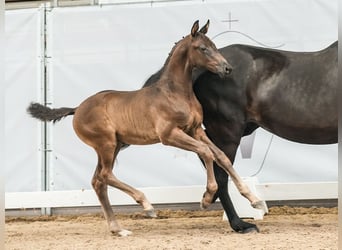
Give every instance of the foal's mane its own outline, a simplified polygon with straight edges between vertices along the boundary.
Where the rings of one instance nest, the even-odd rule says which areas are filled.
[[[165,61],[163,67],[154,74],[149,77],[144,84],[143,87],[146,87],[152,85],[157,82],[160,78],[169,62],[171,57],[173,54],[175,50],[183,40],[187,38],[189,35],[187,36],[183,36],[182,39],[181,39],[174,43],[174,45],[168,55],[168,56]],[[203,30],[204,26],[196,35],[196,36],[200,33],[205,34],[205,32]],[[210,39],[208,38],[204,36],[206,39]]]
[[[183,36],[182,39],[181,39],[178,41],[174,43],[174,45],[169,53],[167,58],[164,63],[163,68],[168,64],[170,59],[173,54],[173,53],[178,46],[180,42],[181,42],[189,36],[189,35],[187,36]],[[202,33],[200,30],[195,36],[197,37],[198,35]],[[205,36],[203,36],[203,38],[208,40],[210,39]]]
[[[163,73],[165,69],[167,64],[169,63],[170,59],[173,54],[174,51],[178,45],[185,37],[184,37],[178,41],[174,43],[174,45],[169,53],[167,58],[164,63],[163,67],[158,70],[159,71],[155,73],[148,78],[144,84],[143,87],[148,87],[146,86],[154,85],[160,78],[160,77]]]
[[[179,43],[185,39],[185,37],[184,37],[178,41],[174,43],[174,45],[169,53],[167,58],[164,63],[163,68],[169,63],[170,59],[174,52],[177,47],[178,47]]]

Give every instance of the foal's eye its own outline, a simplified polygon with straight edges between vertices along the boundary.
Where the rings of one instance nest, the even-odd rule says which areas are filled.
[[[203,52],[207,51],[207,47],[203,46],[201,46],[199,47],[202,52]]]

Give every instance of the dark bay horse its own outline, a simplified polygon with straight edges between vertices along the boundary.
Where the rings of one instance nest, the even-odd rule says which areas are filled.
[[[232,74],[223,79],[208,71],[194,73],[194,91],[203,108],[204,123],[208,137],[234,162],[236,152],[242,137],[250,134],[259,126],[283,138],[296,142],[310,144],[328,144],[337,143],[338,131],[337,90],[337,49],[338,41],[324,49],[316,52],[295,52],[276,50],[244,45],[232,45],[219,49],[222,55],[229,60],[233,68]],[[245,222],[238,217],[228,193],[228,174],[215,164],[214,169],[218,187],[213,203],[218,196],[234,231],[244,233],[258,230],[256,225]],[[164,69],[149,77],[145,86],[157,80]]]
[[[183,149],[196,152],[205,164],[207,171],[207,186],[201,203],[203,207],[207,207],[213,199],[218,187],[214,175],[213,160],[231,176],[242,195],[249,199],[252,205],[258,207],[262,202],[255,196],[251,192],[234,170],[230,161],[224,153],[216,147],[206,135],[201,125],[203,120],[202,108],[193,91],[192,72],[194,68],[203,68],[223,77],[231,73],[231,67],[219,52],[213,42],[205,35],[208,29],[209,22],[199,30],[198,21],[196,21],[192,27],[190,34],[181,40],[175,45],[165,63],[163,72],[158,80],[149,86],[135,91],[118,91],[110,90],[100,92],[88,98],[75,108],[60,108],[52,109],[37,103],[32,103],[28,108],[28,112],[34,117],[44,121],[57,121],[68,115],[74,115],[73,126],[76,133],[83,142],[94,148],[98,156],[98,163],[92,180],[92,184],[100,202],[111,232],[121,236],[130,235],[130,231],[121,228],[115,219],[107,194],[107,185],[115,187],[129,194],[137,203],[141,204],[149,216],[154,217],[155,215],[153,207],[142,192],[118,180],[113,173],[113,165],[116,157],[122,147],[127,144],[147,145],[160,142]]]

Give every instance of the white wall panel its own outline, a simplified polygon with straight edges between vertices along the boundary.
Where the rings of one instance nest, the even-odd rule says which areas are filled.
[[[38,59],[40,45],[39,38],[38,11],[34,9],[28,10],[6,11],[6,22],[5,30],[6,34],[5,82],[6,86],[5,93],[5,152],[6,156],[5,169],[5,188],[6,192],[25,191],[40,191],[40,151],[39,147],[40,143],[40,124],[35,120],[29,117],[26,112],[27,107],[31,101],[39,101],[40,85],[39,58]]]
[[[337,16],[336,1],[288,1],[279,3],[274,1],[215,1],[213,2],[167,3],[148,5],[113,6],[60,9],[53,9],[52,14],[52,44],[53,76],[55,106],[77,106],[81,100],[92,94],[104,89],[119,89],[130,90],[140,88],[146,78],[161,67],[175,41],[188,34],[193,21],[199,18],[202,24],[209,18],[211,23],[208,35],[213,38],[219,47],[235,43],[259,45],[256,41],[269,46],[282,45],[282,49],[302,51],[309,51],[321,49],[337,39]],[[120,153],[114,172],[123,180],[137,187],[168,185],[196,185],[205,183],[205,174],[199,162],[194,154],[158,145],[145,147],[131,147]],[[286,182],[290,181],[337,180],[337,146],[305,146],[292,143],[276,138],[273,142],[263,168],[258,176],[261,181],[273,181]],[[75,137],[71,125],[71,119],[67,119],[54,127],[54,150],[56,157],[53,163],[55,174],[54,179],[55,189],[90,187],[90,180],[97,161],[95,153]],[[248,176],[256,172],[264,156],[270,134],[260,131],[256,139],[252,159],[237,158],[236,166],[241,175]],[[237,19],[229,25],[227,21],[230,12],[231,19]]]
[[[274,135],[272,140],[272,134],[262,129],[257,129],[256,135],[252,151],[252,155],[250,159],[243,159],[238,151],[235,162],[235,167],[241,176],[257,176],[260,183],[274,183],[294,182],[337,181],[338,173],[338,148],[337,144],[325,145],[310,145],[291,142]]]
[[[271,46],[286,50],[309,51],[322,49],[337,39],[337,1],[311,0],[277,1],[273,0],[257,1],[235,1],[197,1],[166,3],[60,8],[54,8],[48,15],[49,72],[54,107],[67,106],[74,107],[90,95],[105,89],[131,90],[140,88],[148,77],[161,67],[175,42],[188,34],[193,23],[198,18],[203,25],[208,18],[211,22],[208,36],[213,38],[218,47],[236,43]],[[6,92],[6,151],[8,155],[6,165],[6,191],[36,190],[39,185],[38,171],[40,167],[39,156],[39,123],[27,116],[25,110],[30,100],[39,100],[40,87],[37,72],[37,50],[38,18],[37,9],[23,11],[7,11],[6,16],[6,26],[9,43],[6,61],[6,81],[10,84]],[[133,146],[120,153],[114,169],[119,178],[136,187],[200,185],[205,184],[205,172],[195,154],[172,148],[159,145],[150,146]],[[312,146],[293,143],[274,137],[272,144],[261,172],[257,176],[260,182],[282,182],[333,181],[337,180],[337,145]],[[55,190],[86,189],[90,188],[90,182],[97,160],[95,152],[77,138],[72,128],[72,118],[68,117],[53,126],[53,151],[51,188]],[[265,155],[271,135],[263,130],[258,130],[251,159],[241,159],[239,151],[235,165],[241,176],[250,176],[257,172]],[[19,172],[18,180],[13,178]],[[19,179],[21,187],[17,185]]]

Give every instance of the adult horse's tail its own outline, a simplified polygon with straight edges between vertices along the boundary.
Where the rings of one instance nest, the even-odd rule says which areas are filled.
[[[69,115],[73,115],[75,112],[76,108],[68,108],[64,107],[60,108],[52,109],[38,103],[31,103],[27,109],[27,112],[33,117],[38,119],[42,121],[49,121],[47,122],[53,121],[53,123],[54,123]]]

